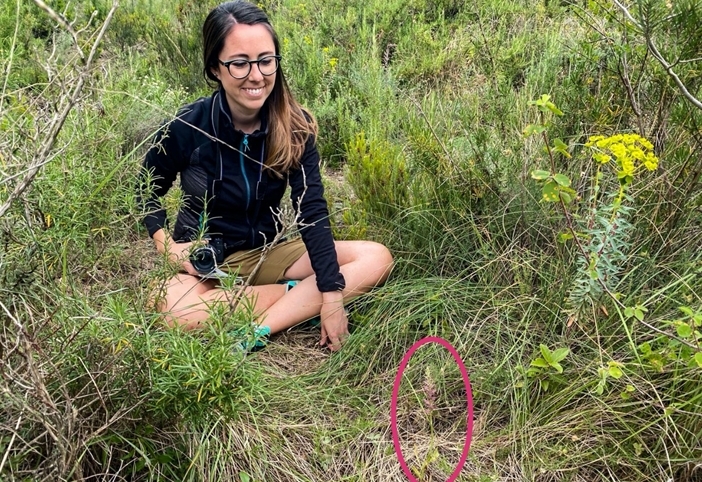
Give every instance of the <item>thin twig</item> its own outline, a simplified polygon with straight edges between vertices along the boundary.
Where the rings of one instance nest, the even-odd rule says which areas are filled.
[[[40,167],[48,157],[61,130],[71,110],[76,103],[88,76],[99,45],[109,25],[118,6],[118,0],[114,0],[111,8],[93,45],[84,67],[79,75],[78,80],[74,88],[70,98],[59,115],[54,117],[49,125],[48,133],[44,142],[41,148],[32,161],[30,170],[23,179],[15,188],[6,201],[0,208],[0,217],[4,216],[14,202],[29,186],[39,171]]]
[[[4,80],[3,85],[2,91],[0,94],[0,103],[4,100],[8,82],[10,77],[16,44],[18,34],[20,18],[20,0],[17,0],[16,20],[15,24],[15,28],[10,49],[8,62]]]
[[[3,468],[11,451],[12,445],[13,445],[24,414],[24,407],[19,416],[14,430],[11,438],[8,444],[5,448],[2,460],[0,463],[0,473],[2,473]],[[27,397],[25,392],[25,402]]]
[[[76,32],[63,16],[55,12],[52,8],[47,5],[41,0],[34,0],[35,4],[40,8],[45,11],[48,15],[70,33],[76,46],[76,48],[81,58],[81,60],[85,61],[85,56],[80,46],[78,41],[78,37]]]
[[[672,69],[672,65],[666,61],[657,48],[650,34],[649,30],[645,28],[637,21],[633,17],[625,6],[621,4],[618,0],[614,0],[614,4],[624,13],[625,17],[637,27],[643,34],[649,50],[653,56],[663,67],[671,78],[672,78],[684,96],[696,107],[702,110],[702,102],[692,95],[678,76]]]

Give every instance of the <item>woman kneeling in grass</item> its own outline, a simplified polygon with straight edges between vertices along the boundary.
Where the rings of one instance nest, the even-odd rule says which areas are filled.
[[[279,41],[263,10],[245,0],[223,3],[210,12],[203,26],[205,76],[219,86],[212,95],[183,107],[176,119],[161,129],[144,161],[144,179],[153,195],[144,202],[149,212],[144,221],[158,249],[181,267],[181,272],[167,282],[165,295],[158,306],[170,325],[194,328],[207,321],[212,303],[229,302],[217,279],[203,279],[189,259],[194,246],[203,233],[223,256],[225,269],[247,279],[246,295],[257,316],[257,335],[278,332],[318,315],[321,319],[321,343],[336,351],[348,334],[348,322],[343,303],[385,281],[394,260],[385,245],[367,241],[334,241],[330,227],[315,141],[317,130],[316,120],[293,99],[282,71]],[[267,246],[283,228],[275,214],[288,184],[302,237]],[[185,197],[171,236],[164,229],[167,217],[159,200],[170,188],[179,173]],[[266,256],[255,271],[263,252]]]

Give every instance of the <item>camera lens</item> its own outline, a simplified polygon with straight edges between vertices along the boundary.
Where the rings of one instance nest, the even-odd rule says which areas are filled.
[[[209,245],[195,249],[191,255],[190,260],[194,268],[201,274],[210,274],[216,267],[214,250]]]

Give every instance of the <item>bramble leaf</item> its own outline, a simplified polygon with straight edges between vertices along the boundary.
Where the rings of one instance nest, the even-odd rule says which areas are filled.
[[[549,202],[556,202],[559,200],[558,187],[557,183],[549,179],[544,185],[542,189],[543,200]]]
[[[568,147],[562,140],[558,139],[554,139],[554,144],[553,149],[558,152],[562,154],[567,158],[571,158],[572,157],[570,153],[568,151]]]
[[[548,171],[542,170],[535,170],[531,172],[531,177],[536,180],[544,180],[550,177],[551,175],[552,174]]]
[[[616,363],[610,362],[608,369],[608,373],[612,378],[619,379],[623,376],[623,372],[621,368]]]
[[[687,324],[681,322],[681,323],[677,325],[676,330],[678,335],[682,338],[687,338],[691,337],[693,331],[691,327]]]
[[[689,316],[693,316],[694,314],[694,313],[690,307],[686,306],[680,306],[679,309],[681,311],[686,315]]]
[[[553,176],[554,180],[560,185],[565,187],[569,187],[571,183],[570,179],[566,176],[562,174],[558,173]]]
[[[529,124],[531,125],[527,125],[523,132],[524,137],[528,137],[534,134],[540,134],[546,131],[546,126],[538,124]]]
[[[564,114],[555,104],[551,102],[546,102],[546,107],[554,114],[558,116],[563,116]],[[570,158],[570,155],[566,156]]]
[[[573,239],[573,237],[572,233],[568,232],[563,232],[558,234],[557,241],[560,243],[564,243],[571,239]]]

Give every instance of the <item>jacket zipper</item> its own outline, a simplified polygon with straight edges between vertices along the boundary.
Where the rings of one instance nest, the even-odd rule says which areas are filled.
[[[246,220],[248,225],[250,236],[251,246],[253,246],[255,241],[255,234],[253,228],[249,215],[249,210],[251,199],[251,187],[246,173],[244,156],[244,152],[246,152],[250,149],[248,143],[248,134],[245,134],[239,149],[240,153],[240,166],[245,183],[246,187]]]

